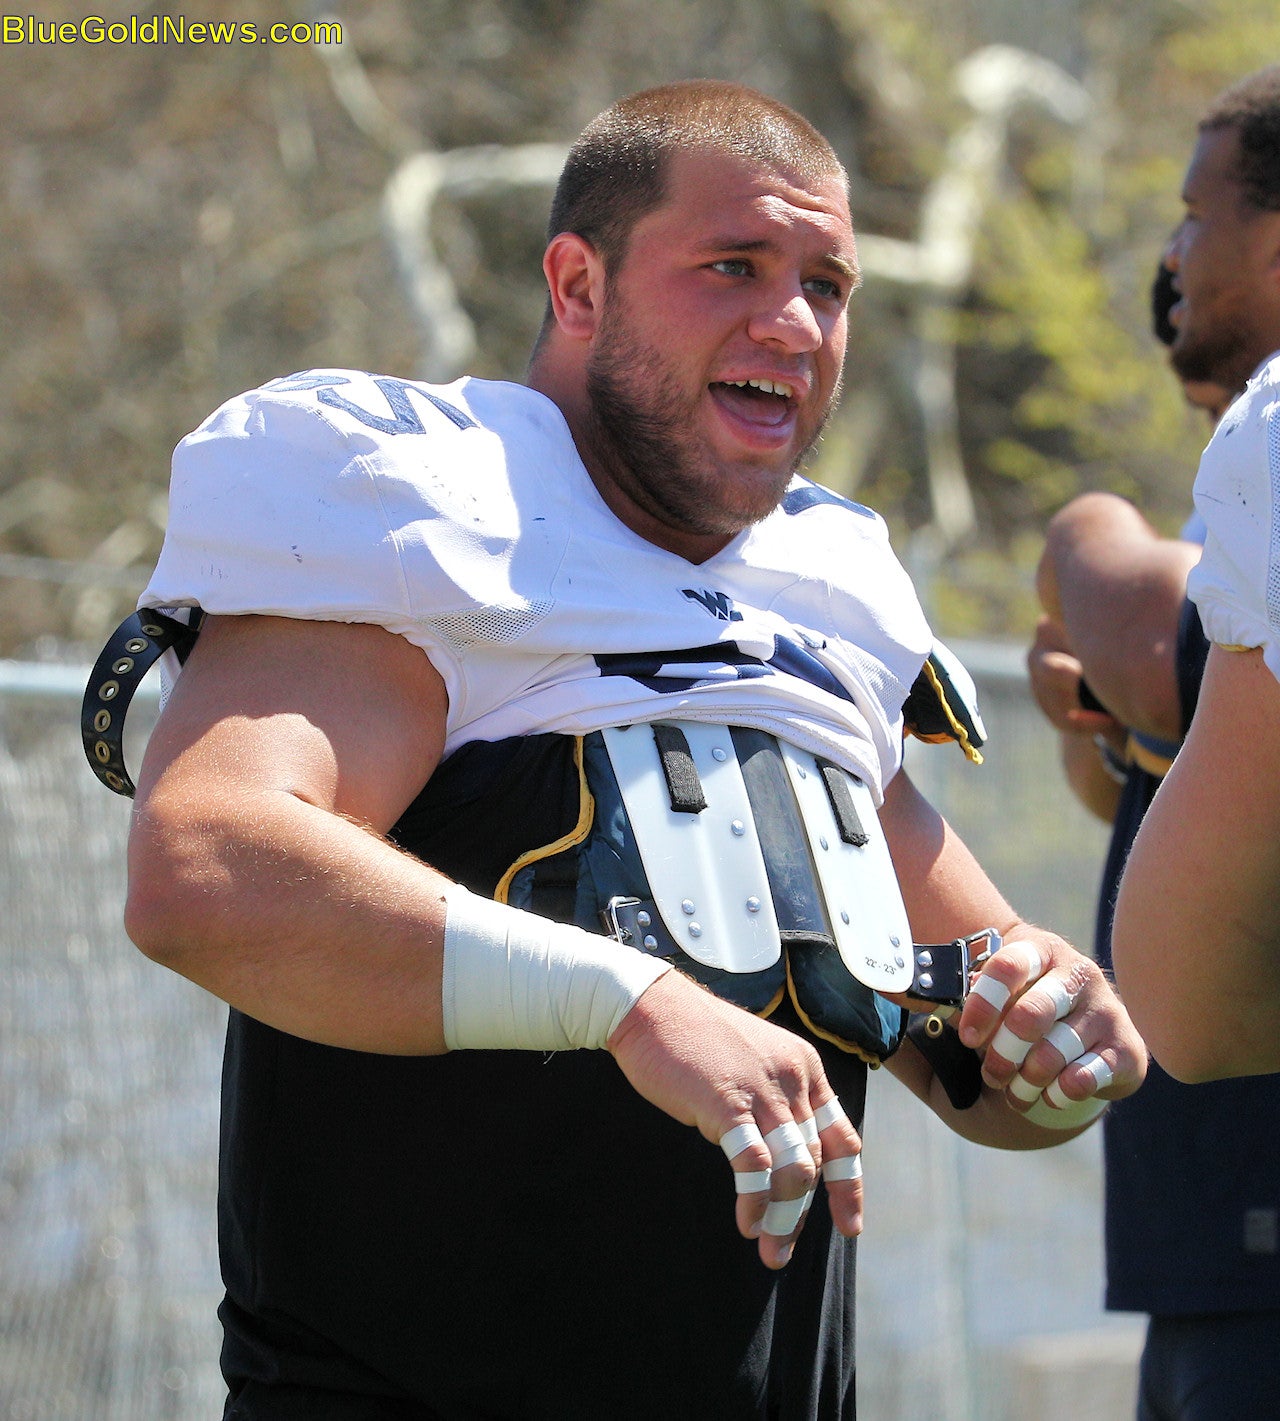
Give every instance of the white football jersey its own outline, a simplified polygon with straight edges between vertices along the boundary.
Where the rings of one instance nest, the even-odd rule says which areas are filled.
[[[1220,645],[1263,648],[1265,664],[1280,680],[1280,356],[1279,352],[1263,364],[1221,420],[1201,460],[1195,484],[1195,502],[1206,528],[1204,554],[1188,580],[1188,591],[1198,608],[1207,637]]]
[[[878,515],[796,476],[778,509],[699,565],[656,547],[626,528],[601,501],[555,403],[523,386],[465,378],[445,387],[340,369],[281,378],[225,404],[175,450],[168,526],[161,557],[140,606],[200,606],[213,615],[257,613],[380,625],[420,646],[444,679],[449,701],[446,754],[469,742],[540,732],[576,733],[655,719],[705,720],[759,728],[841,763],[866,781],[878,800],[902,758],[902,703],[932,644],[930,630]]]

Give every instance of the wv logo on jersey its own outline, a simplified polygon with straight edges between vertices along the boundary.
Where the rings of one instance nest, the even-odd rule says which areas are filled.
[[[688,599],[699,603],[711,616],[720,621],[733,623],[743,621],[742,613],[734,609],[732,599],[725,593],[706,589],[682,588],[683,595]]]

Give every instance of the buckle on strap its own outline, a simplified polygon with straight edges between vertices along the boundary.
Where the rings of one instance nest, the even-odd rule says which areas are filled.
[[[913,1001],[933,1010],[926,1023],[927,1033],[935,1036],[941,1033],[944,1020],[963,1004],[969,992],[973,974],[1002,946],[1001,934],[989,927],[943,944],[913,944],[914,977],[908,993]]]
[[[619,942],[651,955],[671,957],[680,951],[679,944],[668,934],[654,903],[632,896],[616,895],[607,901],[601,915],[607,935]]]
[[[196,640],[203,614],[196,608],[190,625],[150,608],[130,615],[113,632],[93,666],[82,702],[81,717],[82,740],[88,764],[100,781],[112,792],[132,798],[136,789],[124,762],[123,737],[125,720],[130,703],[142,679],[161,656],[171,648],[184,662]]]
[[[935,1009],[930,1019],[929,1034],[936,1034],[944,1017],[963,1005],[969,991],[972,974],[1001,947],[1001,935],[993,928],[988,928],[944,944],[913,944],[914,976],[908,993],[914,1002]],[[600,915],[607,934],[617,941],[648,954],[669,957],[676,955],[681,947],[667,931],[655,904],[633,896],[615,896],[609,899]]]

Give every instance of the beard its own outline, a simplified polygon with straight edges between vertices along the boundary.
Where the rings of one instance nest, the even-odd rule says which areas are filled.
[[[734,472],[698,441],[696,430],[702,391],[688,395],[658,351],[638,343],[614,308],[605,312],[586,371],[588,402],[587,442],[612,482],[640,508],[666,526],[697,535],[731,537],[764,518],[777,507],[792,476],[813,451],[837,398],[835,391],[811,435],[793,461],[771,468],[766,462]]]
[[[1233,320],[1218,316],[1203,332],[1197,332],[1194,321],[1180,328],[1169,355],[1170,364],[1180,380],[1218,385],[1229,391],[1242,390],[1262,357],[1255,355],[1256,343],[1251,340],[1247,320]]]

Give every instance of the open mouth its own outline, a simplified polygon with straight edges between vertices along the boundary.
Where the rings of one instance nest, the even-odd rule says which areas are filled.
[[[715,382],[709,387],[719,403],[738,418],[752,424],[770,427],[782,426],[789,421],[797,406],[797,388],[784,382],[765,379],[746,379],[737,381]]]

